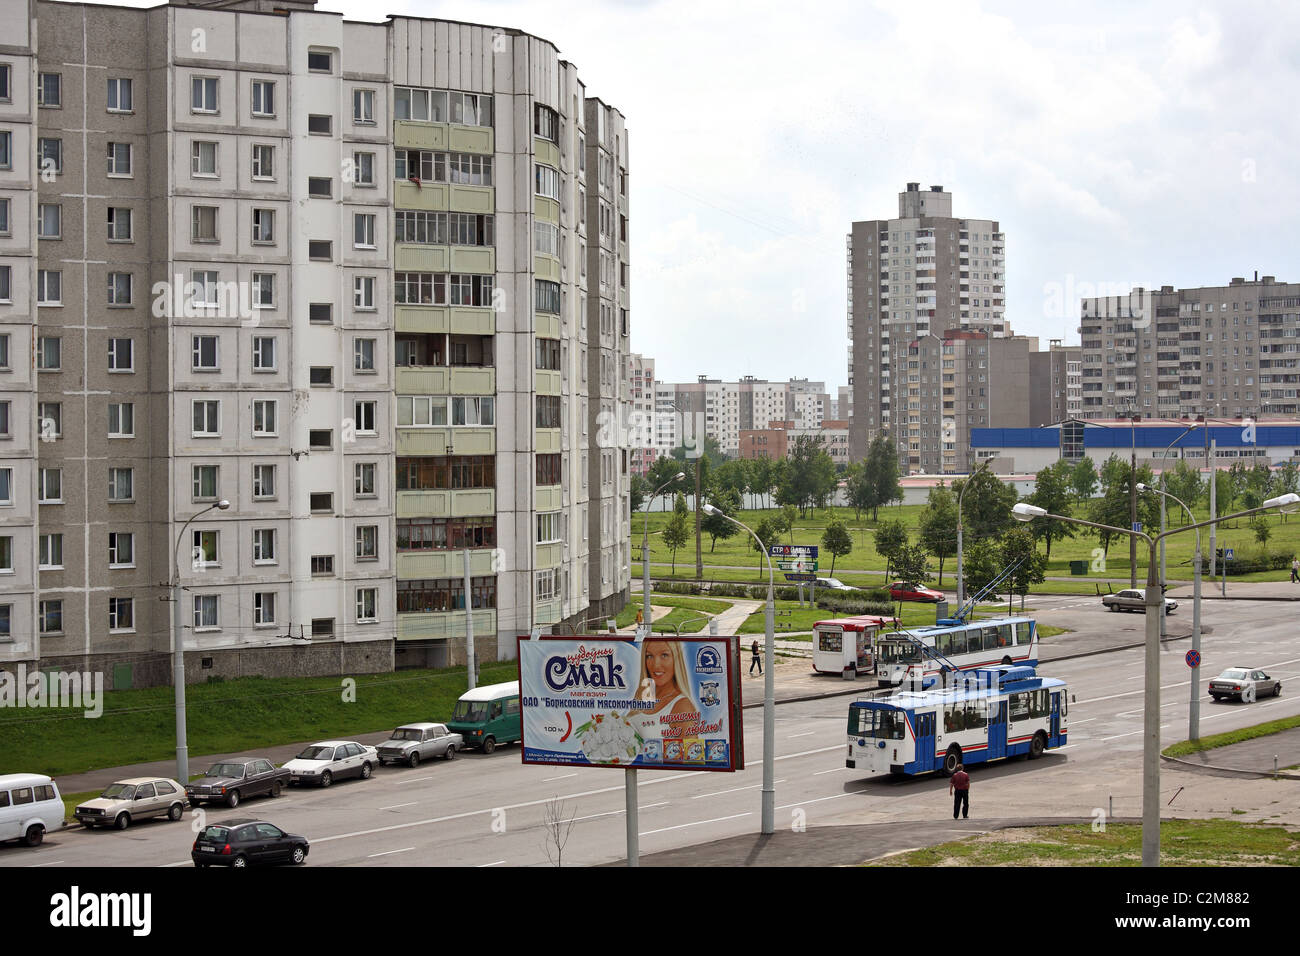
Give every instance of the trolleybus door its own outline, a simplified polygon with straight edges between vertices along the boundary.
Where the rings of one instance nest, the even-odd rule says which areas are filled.
[[[916,753],[917,773],[931,770],[935,765],[935,714],[931,713],[921,713],[916,715]]]
[[[987,759],[991,760],[1006,757],[1007,726],[1007,703],[1004,699],[991,703],[987,731]]]
[[[1051,696],[1051,710],[1049,736],[1050,736],[1050,742],[1052,746],[1059,746],[1060,724],[1060,705],[1061,697],[1060,693],[1053,693]]]

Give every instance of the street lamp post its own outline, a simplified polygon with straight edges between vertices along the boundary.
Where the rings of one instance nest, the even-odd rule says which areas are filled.
[[[1160,707],[1159,651],[1160,617],[1164,612],[1164,599],[1157,585],[1157,548],[1160,540],[1169,535],[1208,526],[1213,527],[1216,522],[1245,517],[1278,507],[1292,507],[1300,503],[1300,495],[1289,493],[1266,501],[1260,507],[1164,532],[1153,537],[1143,532],[1122,529],[1086,520],[1050,514],[1045,509],[1022,502],[1013,506],[1013,516],[1022,521],[1030,521],[1036,518],[1047,518],[1132,536],[1133,543],[1140,537],[1147,543],[1149,550],[1147,585],[1145,593],[1145,696],[1143,729],[1142,866],[1158,866],[1160,861],[1159,753]]]
[[[717,514],[748,532],[758,544],[767,561],[769,572],[769,585],[765,613],[765,676],[763,731],[763,778],[761,795],[761,832],[766,835],[774,834],[774,679],[773,675],[774,655],[774,576],[768,548],[747,525],[725,514],[707,502],[702,509],[711,516]]]
[[[958,494],[957,505],[957,601],[959,610],[963,605],[965,597],[963,571],[963,535],[962,512],[962,499],[967,488],[976,475],[987,467],[992,459],[987,459],[971,474]]]
[[[173,556],[173,576],[170,590],[173,604],[173,627],[172,642],[174,677],[177,779],[183,788],[189,781],[186,715],[186,686],[183,635],[183,615],[181,597],[182,590],[179,573],[179,548],[188,527],[196,519],[214,509],[225,511],[230,508],[230,501],[222,499],[197,513],[186,521],[178,535]]]

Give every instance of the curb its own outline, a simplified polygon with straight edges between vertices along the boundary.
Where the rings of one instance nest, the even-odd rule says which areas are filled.
[[[1252,770],[1191,762],[1185,759],[1167,756],[1162,754],[1160,760],[1179,765],[1193,771],[1204,770],[1236,774],[1256,778],[1286,779],[1300,781],[1300,772],[1291,770],[1281,770],[1277,772]]]
[[[954,840],[948,839],[935,843],[897,850],[864,860],[860,865],[880,862],[904,854],[929,849],[944,843],[957,842],[991,833],[1005,830],[1050,827],[1090,825],[1096,821],[1094,817],[1031,819],[1027,822],[1013,821],[993,821],[985,829],[972,831],[969,837],[961,837]],[[1143,822],[1141,817],[1116,817],[1106,818],[1106,824],[1120,824],[1139,825]],[[1166,821],[1162,816],[1161,823]]]

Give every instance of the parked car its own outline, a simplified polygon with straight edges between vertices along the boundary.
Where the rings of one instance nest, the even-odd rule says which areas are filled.
[[[1228,668],[1209,682],[1209,693],[1217,701],[1229,697],[1234,697],[1241,701],[1254,700],[1264,696],[1280,696],[1281,681],[1268,676],[1263,670],[1243,668]]]
[[[186,800],[185,792],[175,780],[164,778],[143,777],[128,779],[113,783],[99,797],[78,805],[73,816],[87,828],[109,824],[120,830],[125,829],[135,820],[164,815],[173,821],[180,820],[184,812]]]
[[[1111,611],[1137,611],[1145,613],[1146,604],[1145,589],[1128,589],[1106,595],[1102,599],[1103,605]],[[1168,598],[1164,598],[1165,613],[1170,614],[1178,607],[1177,602]]]
[[[290,771],[275,767],[267,758],[221,761],[210,767],[202,777],[187,784],[185,789],[191,805],[197,807],[207,802],[224,802],[228,807],[235,808],[245,798],[260,795],[278,797],[291,776]]]
[[[438,757],[453,759],[458,749],[463,749],[464,741],[460,734],[450,732],[446,726],[442,724],[423,722],[400,726],[393,733],[390,739],[378,745],[376,753],[381,764],[404,763],[413,768],[423,759]]]
[[[58,831],[63,825],[64,805],[56,784],[49,776],[29,773],[0,774],[0,841],[21,840],[29,847],[39,846],[47,831]]]
[[[817,578],[814,582],[816,588],[838,591],[855,592],[863,589],[844,584],[837,579],[831,578]]]
[[[309,746],[295,758],[285,763],[282,769],[290,771],[290,784],[315,784],[325,787],[330,786],[334,780],[352,776],[369,779],[378,760],[376,748],[351,741],[341,741],[335,740],[316,743]]]
[[[192,846],[191,856],[196,867],[203,868],[214,865],[221,865],[242,868],[252,865],[283,863],[303,864],[309,852],[309,841],[303,836],[288,833],[267,821],[251,819],[238,819],[205,827]]]
[[[890,585],[890,595],[892,601],[908,601],[937,603],[945,599],[945,593],[921,585],[899,581]]]

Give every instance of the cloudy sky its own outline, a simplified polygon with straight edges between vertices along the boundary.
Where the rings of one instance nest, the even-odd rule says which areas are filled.
[[[655,358],[660,380],[689,381],[698,375],[820,378],[831,388],[846,383],[845,237],[853,220],[894,217],[904,183],[941,184],[954,194],[954,215],[998,219],[1007,237],[1008,317],[1015,332],[1076,341],[1077,297],[1103,285],[1215,285],[1255,272],[1298,281],[1300,130],[1295,101],[1300,85],[1300,6],[1283,2],[999,3],[892,0],[789,4],[754,0],[540,0],[485,2],[319,0],[318,7],[366,21],[404,13],[515,27],[549,39],[577,66],[589,92],[622,109],[629,123],[633,348]]]

